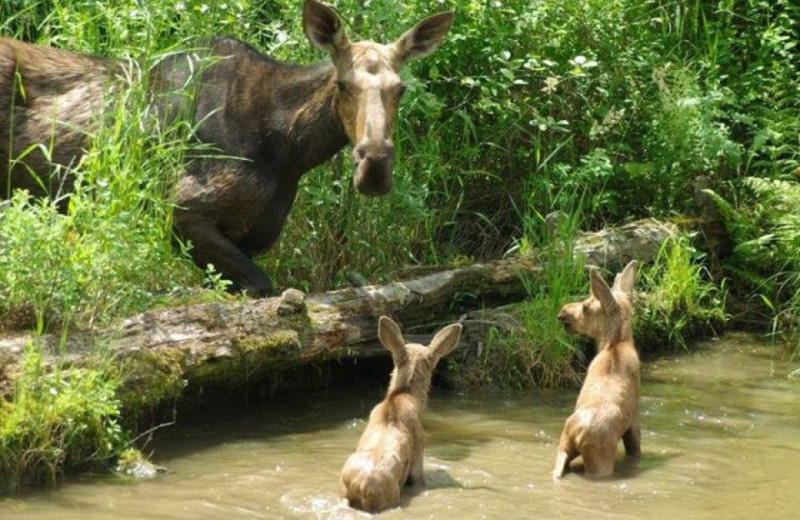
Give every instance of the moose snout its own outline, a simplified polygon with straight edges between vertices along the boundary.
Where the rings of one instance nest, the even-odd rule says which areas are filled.
[[[353,154],[355,169],[354,185],[359,192],[365,195],[372,196],[386,195],[392,186],[392,176],[394,157],[394,144],[387,139],[382,142],[363,142],[355,147]]]
[[[562,308],[558,315],[558,319],[564,327],[566,331],[571,333],[573,328],[573,323],[572,316],[566,308]]]
[[[365,140],[355,146],[353,154],[354,162],[357,164],[364,160],[370,160],[374,162],[383,162],[387,161],[392,163],[394,159],[394,146],[391,140],[375,141]]]

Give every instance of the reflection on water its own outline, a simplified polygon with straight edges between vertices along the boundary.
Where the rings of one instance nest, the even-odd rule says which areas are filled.
[[[800,383],[785,378],[790,365],[776,358],[777,350],[756,344],[752,338],[738,335],[705,344],[698,353],[652,363],[644,369],[641,407],[643,456],[638,464],[623,461],[621,449],[615,478],[593,482],[573,473],[557,483],[550,478],[560,429],[574,402],[575,391],[521,394],[459,395],[433,392],[425,421],[428,437],[425,466],[427,487],[407,492],[401,507],[380,514],[385,519],[567,519],[571,518],[636,519],[789,519],[800,515]],[[317,401],[286,402],[246,414],[223,414],[201,424],[185,425],[157,437],[155,460],[169,467],[169,473],[149,482],[133,482],[86,478],[66,483],[58,489],[0,501],[0,516],[3,520],[208,519],[354,519],[371,517],[347,508],[335,495],[338,473],[346,457],[354,450],[369,410],[380,397],[380,388],[373,391],[321,393]]]

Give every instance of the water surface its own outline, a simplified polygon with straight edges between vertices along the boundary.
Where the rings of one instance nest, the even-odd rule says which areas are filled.
[[[643,455],[637,465],[624,460],[620,450],[615,478],[594,482],[572,472],[560,482],[550,479],[559,433],[576,397],[576,391],[466,395],[433,391],[424,423],[429,436],[425,462],[426,489],[406,494],[401,507],[381,513],[380,519],[702,519],[787,519],[800,517],[800,381],[785,378],[791,367],[776,350],[745,335],[732,335],[723,340],[703,343],[695,353],[650,363],[644,368],[641,406]],[[381,398],[380,388],[369,389],[339,390],[295,401],[285,400],[263,409],[216,414],[213,418],[195,421],[156,434],[154,460],[170,468],[168,473],[148,482],[132,482],[86,477],[65,482],[56,490],[32,493],[0,501],[0,520],[255,519],[357,519],[371,516],[349,509],[334,494],[340,466],[355,447],[370,408]]]

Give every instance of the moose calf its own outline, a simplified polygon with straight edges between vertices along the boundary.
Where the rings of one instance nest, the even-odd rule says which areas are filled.
[[[424,485],[423,466],[424,433],[421,421],[421,415],[426,406],[432,373],[439,359],[453,350],[458,343],[462,328],[460,324],[452,324],[439,331],[432,340],[429,347],[417,344],[406,344],[397,324],[385,315],[379,322],[379,340],[392,354],[394,366],[386,396],[371,412],[368,424],[360,439],[356,452],[347,459],[341,472],[338,492],[352,506],[372,513],[399,503],[401,488],[406,484]]]
[[[627,456],[638,456],[640,452],[640,429],[638,421],[638,404],[640,389],[640,365],[631,330],[632,300],[636,263],[632,261],[616,276],[613,287],[609,287],[596,270],[591,269],[591,295],[586,300],[565,305],[557,316],[569,333],[577,333],[594,339],[598,352],[590,364],[573,413],[567,420],[561,435],[553,478],[561,478],[569,468],[570,462],[579,455],[583,458],[586,476],[601,477],[613,475],[618,440],[622,438]]]

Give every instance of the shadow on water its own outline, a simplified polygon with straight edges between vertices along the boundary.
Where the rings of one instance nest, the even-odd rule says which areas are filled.
[[[188,409],[179,407],[174,425],[166,422],[164,427],[156,427],[152,434],[144,435],[142,445],[144,452],[152,452],[155,459],[164,463],[228,443],[262,440],[280,436],[306,434],[325,430],[367,417],[371,409],[382,397],[391,369],[391,358],[378,356],[355,363],[351,360],[333,361],[322,366],[306,367],[281,374],[279,380],[264,378],[261,382],[221,398],[218,393],[212,403],[200,405],[195,398]],[[296,387],[310,383],[311,387],[300,390]]]

